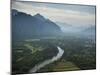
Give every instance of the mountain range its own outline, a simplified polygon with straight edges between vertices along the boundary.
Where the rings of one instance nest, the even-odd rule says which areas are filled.
[[[37,13],[36,15],[32,16],[23,12],[20,12],[14,9],[12,9],[12,39],[15,40],[20,40],[31,39],[35,38],[48,37],[53,37],[58,36],[62,34],[62,32],[60,28],[57,24],[41,15],[42,14]]]

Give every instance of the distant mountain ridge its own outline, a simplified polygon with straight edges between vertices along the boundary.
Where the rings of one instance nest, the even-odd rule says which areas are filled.
[[[47,19],[40,14],[39,13],[33,16],[30,15],[22,12],[16,11],[18,10],[13,9],[12,12],[12,34],[13,40],[17,40],[22,39],[20,40],[25,39],[31,39],[41,37],[46,37],[51,36],[49,37],[53,36],[51,37],[55,36],[59,36],[62,32],[59,26],[53,22],[51,20]]]

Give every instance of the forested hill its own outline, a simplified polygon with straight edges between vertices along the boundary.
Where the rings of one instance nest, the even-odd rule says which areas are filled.
[[[33,16],[30,15],[22,12],[20,12],[14,9],[12,9],[12,34],[13,40],[20,40],[25,39],[23,40],[28,39],[38,38],[45,37],[52,37],[61,35],[62,32],[59,26],[50,20],[45,18],[45,17],[40,14],[39,13]]]

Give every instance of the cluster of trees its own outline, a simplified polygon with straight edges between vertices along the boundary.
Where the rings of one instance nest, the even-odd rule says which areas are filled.
[[[64,56],[63,54],[62,59],[66,61],[66,62],[69,61],[73,63],[81,69],[81,70],[94,69],[96,68],[96,51],[95,42],[90,42],[90,39],[77,38],[71,37],[71,38],[49,39],[43,39],[39,41],[25,42],[20,43],[18,42],[13,48],[12,52],[13,56],[12,59],[12,72],[15,73],[28,73],[29,70],[37,64],[42,62],[47,59],[49,59],[56,55],[58,52],[57,47],[55,46],[60,46],[64,51]],[[50,64],[51,66],[47,66],[39,70],[39,72],[48,72],[53,71],[52,68],[52,65],[57,65],[55,61],[54,63]],[[32,55],[31,50],[27,49],[23,44],[24,44],[27,43],[31,44],[31,46],[33,46],[35,50],[38,49],[42,49],[39,51],[35,51],[37,52],[33,54]],[[16,52],[18,51],[23,51],[21,52]],[[20,61],[16,61],[19,59],[20,59]]]
[[[66,41],[68,40],[65,41],[65,40],[61,43],[65,43],[61,45],[62,47],[65,51],[63,58],[67,61],[70,61],[77,65],[80,69],[84,70],[91,69],[95,69],[96,67],[96,50],[95,43],[90,42],[90,39],[74,39],[70,40]]]
[[[46,41],[47,42],[38,41],[36,42],[25,42],[21,44],[29,43],[35,48],[33,49],[38,49],[38,46],[40,48],[41,46],[41,49],[45,49],[40,51],[36,50],[38,51],[32,54],[31,51],[24,46],[23,45],[17,46],[17,43],[16,45],[17,47],[12,50],[13,54],[12,52],[13,55],[12,60],[12,70],[13,74],[17,74],[22,73],[20,74],[24,73],[28,73],[29,70],[35,66],[35,65],[40,63],[47,59],[49,59],[56,55],[58,52],[57,47],[54,46]],[[22,51],[23,52],[18,52],[18,51]],[[19,60],[20,59],[22,60]],[[20,61],[17,61],[18,60]]]
[[[68,61],[72,62],[73,63],[82,70],[93,69],[97,68],[96,67],[96,46],[95,42],[91,42],[91,39],[81,38],[76,38],[72,37],[70,38],[57,39],[53,40],[55,39],[49,40],[48,41],[50,42],[54,45],[59,45],[64,51],[64,55],[62,57],[63,60],[67,62]],[[50,64],[43,68],[38,71],[39,72],[49,72],[53,71],[53,66],[57,64],[54,63],[57,63],[55,62],[51,64]],[[62,61],[60,59],[59,61],[56,62],[60,62]]]

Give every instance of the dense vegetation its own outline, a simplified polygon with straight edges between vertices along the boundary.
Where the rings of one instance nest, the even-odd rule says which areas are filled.
[[[12,69],[13,73],[29,73],[27,72],[37,64],[47,59],[51,58],[56,55],[58,50],[57,50],[56,46],[60,46],[64,51],[64,53],[61,59],[42,68],[38,71],[36,72],[48,72],[63,71],[80,70],[95,69],[96,67],[96,47],[95,40],[91,39],[77,37],[65,36],[64,37],[60,37],[52,39],[42,39],[39,41],[24,41],[18,42],[14,44],[13,43],[13,48],[12,53],[13,51],[12,55],[13,53],[12,62],[13,60],[12,65],[13,63],[12,67],[13,67]],[[36,50],[35,53],[31,53],[33,52],[28,48],[24,46],[26,45],[23,44],[28,44],[32,46],[34,51],[35,50]]]
[[[37,72],[48,72],[63,71],[67,71],[71,70],[69,71],[73,70],[71,71],[76,70],[82,70],[95,69],[96,67],[96,47],[95,40],[88,38],[90,39],[79,37],[71,37],[67,36],[70,38],[63,37],[63,39],[50,40],[52,41],[48,40],[54,44],[59,45],[63,50],[64,48],[64,54],[61,59],[56,62],[53,63],[48,65]]]
[[[38,41],[40,42],[36,41],[38,42],[27,42],[21,41],[23,42],[16,42],[15,46],[12,47],[14,47],[12,51],[13,56],[12,59],[12,70],[14,74],[25,73],[29,73],[27,72],[37,64],[47,59],[49,59],[56,55],[58,53],[57,50],[58,52],[57,48],[50,44],[51,43],[45,42],[40,41],[42,42]],[[29,45],[33,46],[33,50],[38,50],[34,53],[32,53],[32,51],[26,47],[25,48],[24,44],[31,44]]]

